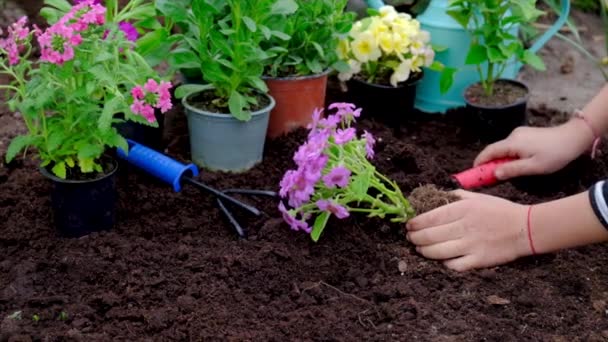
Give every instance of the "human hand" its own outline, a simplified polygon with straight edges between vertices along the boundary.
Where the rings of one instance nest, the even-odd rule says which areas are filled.
[[[525,175],[549,174],[559,170],[582,154],[586,149],[592,145],[593,139],[586,124],[583,120],[572,120],[564,124],[554,127],[520,127],[514,130],[506,139],[487,146],[477,157],[474,162],[474,167],[498,158],[513,157],[518,159],[499,166],[496,170],[495,175],[497,179],[502,180]]]
[[[527,207],[507,200],[492,196],[474,193],[462,190],[458,190],[453,192],[459,196],[460,200],[415,217],[407,223],[407,239],[417,246],[416,250],[424,256],[430,259],[443,260],[447,267],[461,272],[471,269],[489,267],[504,264],[531,253],[527,236]]]

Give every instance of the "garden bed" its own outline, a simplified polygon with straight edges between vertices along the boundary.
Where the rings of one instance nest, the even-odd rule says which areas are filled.
[[[564,341],[608,339],[607,303],[608,251],[605,246],[592,246],[544,256],[523,259],[507,266],[460,274],[448,270],[439,263],[421,258],[404,239],[401,226],[359,216],[342,221],[332,218],[319,242],[314,244],[305,233],[291,231],[280,217],[275,200],[244,198],[265,211],[263,217],[237,216],[250,232],[249,240],[240,240],[217,208],[213,198],[187,187],[180,193],[144,174],[123,168],[118,178],[119,200],[117,229],[77,239],[58,239],[51,225],[49,184],[31,161],[18,161],[0,170],[0,339],[19,340],[204,340],[215,339],[283,341],[290,339],[317,340],[405,340],[454,341],[489,340],[518,341],[523,339]],[[365,119],[359,125],[378,137],[376,167],[399,183],[406,194],[421,183],[449,187],[449,175],[468,167],[482,146],[463,128],[462,112],[444,116],[425,116],[403,126],[400,133]],[[584,156],[559,173],[548,177],[523,179],[484,190],[524,204],[545,201],[582,191],[608,173],[607,159],[602,154],[595,162]],[[285,170],[292,167],[291,155],[307,134],[302,130],[267,144],[264,162],[243,176],[205,173],[200,178],[219,188],[246,187],[275,190]],[[167,116],[166,140],[168,153],[183,160],[189,158],[186,119],[179,106]],[[560,113],[532,109],[529,123],[544,126]],[[17,129],[11,114],[0,113],[4,134],[12,137]],[[6,317],[21,310],[21,320]],[[338,98],[335,92],[328,97],[328,102]]]

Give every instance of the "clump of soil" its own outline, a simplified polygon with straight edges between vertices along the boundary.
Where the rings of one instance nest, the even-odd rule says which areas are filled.
[[[230,113],[227,100],[223,101],[218,101],[217,95],[212,90],[208,90],[192,95],[188,96],[188,102],[191,106],[208,112],[220,114],[226,114]],[[266,107],[270,104],[270,100],[265,96],[255,93],[257,94],[244,94],[247,96],[251,96],[256,98],[258,104],[252,104],[249,110],[253,112],[258,111]]]
[[[460,200],[460,197],[450,192],[445,191],[438,188],[433,184],[427,184],[416,188],[412,191],[408,199],[418,215],[459,200]]]
[[[464,97],[471,103],[486,106],[505,106],[517,103],[523,100],[527,97],[528,93],[526,89],[514,83],[501,80],[495,82],[492,95],[488,95],[480,83],[475,84],[468,88]]]

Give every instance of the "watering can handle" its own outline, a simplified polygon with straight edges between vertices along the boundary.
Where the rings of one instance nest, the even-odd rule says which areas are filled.
[[[530,47],[530,51],[536,53],[547,41],[551,39],[566,22],[569,16],[570,8],[570,0],[561,0],[561,4],[560,15],[557,21]]]
[[[381,0],[365,0],[365,3],[366,1],[368,7],[375,9],[379,9],[380,7],[384,6],[384,2]],[[561,0],[563,1],[565,0]]]

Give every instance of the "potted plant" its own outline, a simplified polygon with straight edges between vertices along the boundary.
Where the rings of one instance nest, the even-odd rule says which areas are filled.
[[[283,33],[287,35],[275,35],[268,41],[262,43],[264,48],[276,54],[267,61],[264,76],[270,94],[276,101],[276,105],[271,112],[267,136],[273,138],[289,132],[296,128],[304,127],[311,122],[311,114],[315,108],[324,108],[328,73],[333,69],[344,69],[343,62],[338,59],[336,51],[340,37],[348,33],[352,25],[355,14],[351,12],[344,13],[347,0],[296,0],[298,10],[286,17],[276,17],[269,27],[274,31]]]
[[[169,65],[175,70],[199,68],[205,84],[185,84],[176,89],[176,97],[181,98],[188,118],[191,152],[193,162],[210,170],[237,172],[248,170],[262,160],[264,146],[270,110],[275,107],[275,100],[267,94],[268,89],[262,78],[265,62],[272,54],[261,48],[260,44],[274,35],[284,35],[268,28],[267,24],[272,16],[289,14],[295,12],[295,3],[290,0],[262,0],[258,1],[238,0],[219,1],[211,0],[192,0],[188,6],[157,7],[165,17],[166,21],[178,25],[181,31],[168,38],[178,42],[169,57]]]
[[[106,20],[118,23],[120,29],[125,33],[125,37],[137,45],[138,41],[141,37],[141,33],[158,26],[154,4],[144,0],[131,0],[127,2],[116,0],[94,0],[93,4],[103,4],[106,8]],[[124,137],[130,139],[134,140],[145,145],[159,150],[162,149],[162,140],[164,125],[164,115],[157,109],[155,109],[155,116],[157,125],[151,126],[134,121],[124,119],[124,113],[120,113],[115,117],[119,120],[113,124]],[[54,24],[71,9],[70,4],[65,1],[45,0],[45,5],[40,12],[42,17],[46,19],[49,24]],[[85,2],[85,0],[74,0],[73,3],[78,4]]]
[[[529,90],[525,84],[517,80],[500,78],[503,72],[514,60],[541,70],[546,69],[542,59],[529,49],[525,49],[523,42],[519,37],[510,33],[512,26],[535,21],[543,12],[535,8],[536,0],[502,0],[498,1],[468,0],[455,0],[450,3],[448,14],[467,30],[472,40],[464,64],[476,66],[480,81],[472,84],[465,89],[464,96],[466,106],[477,118],[479,132],[482,139],[493,141],[502,139],[509,135],[514,128],[525,123],[526,112]]]
[[[348,63],[349,71],[339,73],[339,79],[347,82],[349,92],[353,102],[362,108],[364,115],[375,117],[393,126],[398,126],[413,109],[417,83],[423,78],[423,67],[433,66],[435,52],[430,43],[430,35],[425,31],[421,30],[419,22],[406,13],[399,13],[391,6],[383,6],[377,11],[370,11],[373,15],[357,21],[346,38],[341,40],[338,50],[339,57]]]
[[[157,125],[154,115],[154,107],[164,112],[172,107],[168,90],[172,84],[157,79],[153,70],[133,48],[133,42],[129,41],[116,21],[106,21],[106,8],[91,1],[85,1],[73,6],[58,0],[53,0],[57,5],[70,7],[66,13],[44,31],[27,28],[27,18],[22,18],[8,28],[8,36],[0,41],[0,72],[11,78],[10,84],[0,86],[9,92],[8,106],[11,110],[20,112],[28,132],[13,139],[6,152],[6,161],[10,162],[22,150],[34,150],[40,162],[40,172],[54,183],[52,201],[55,225],[62,236],[81,236],[94,231],[109,229],[113,226],[115,197],[114,178],[117,164],[111,152],[116,146],[128,150],[127,142],[112,125],[118,113],[124,113],[126,119],[153,126]],[[40,52],[40,58],[34,58],[32,51],[36,41]]]

